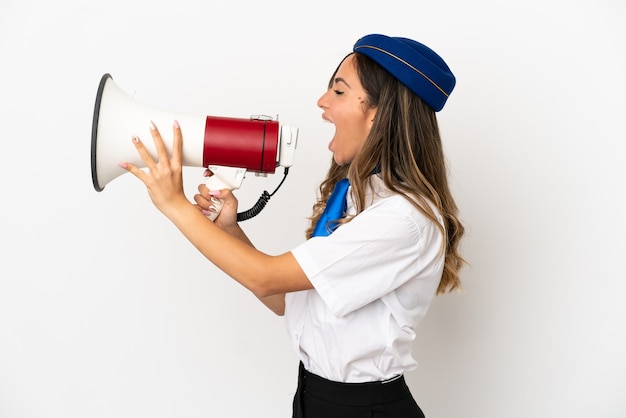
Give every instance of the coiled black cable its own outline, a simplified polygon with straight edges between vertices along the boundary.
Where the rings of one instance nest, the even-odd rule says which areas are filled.
[[[243,212],[237,213],[237,222],[241,222],[252,218],[258,215],[265,207],[271,198],[283,184],[287,176],[289,171],[289,167],[284,167],[284,175],[281,181],[271,194],[265,190],[261,195],[258,200],[253,207]]]

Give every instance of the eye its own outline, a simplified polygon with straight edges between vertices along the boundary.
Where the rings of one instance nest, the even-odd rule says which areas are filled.
[[[344,92],[337,89],[335,89],[333,90],[336,95],[340,95],[344,94]]]

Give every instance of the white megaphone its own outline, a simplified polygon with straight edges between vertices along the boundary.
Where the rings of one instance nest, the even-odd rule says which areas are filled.
[[[91,165],[93,185],[96,191],[101,192],[110,181],[127,172],[117,164],[126,161],[140,167],[146,167],[130,139],[132,135],[139,135],[152,155],[156,155],[153,141],[145,139],[151,120],[158,127],[171,126],[174,120],[179,121],[183,134],[182,162],[184,166],[209,168],[214,174],[205,182],[210,190],[227,189],[234,190],[240,187],[247,171],[261,175],[273,174],[277,166],[285,167],[285,176],[293,163],[297,143],[298,129],[280,124],[269,116],[252,116],[246,119],[177,113],[167,111],[139,103],[119,88],[114,82],[110,74],[103,74],[97,92],[93,117],[91,145]],[[268,199],[266,191],[265,204]]]

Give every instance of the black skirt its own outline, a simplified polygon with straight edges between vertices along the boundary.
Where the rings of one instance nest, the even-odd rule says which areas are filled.
[[[301,362],[299,368],[298,388],[293,401],[293,418],[424,418],[424,414],[415,401],[409,389],[403,376],[381,382],[353,383],[344,383],[331,381],[311,373],[305,370]]]

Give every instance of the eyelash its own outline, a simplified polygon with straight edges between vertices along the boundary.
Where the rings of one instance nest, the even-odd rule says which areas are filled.
[[[340,95],[344,94],[344,92],[336,89],[333,90],[335,94]]]

